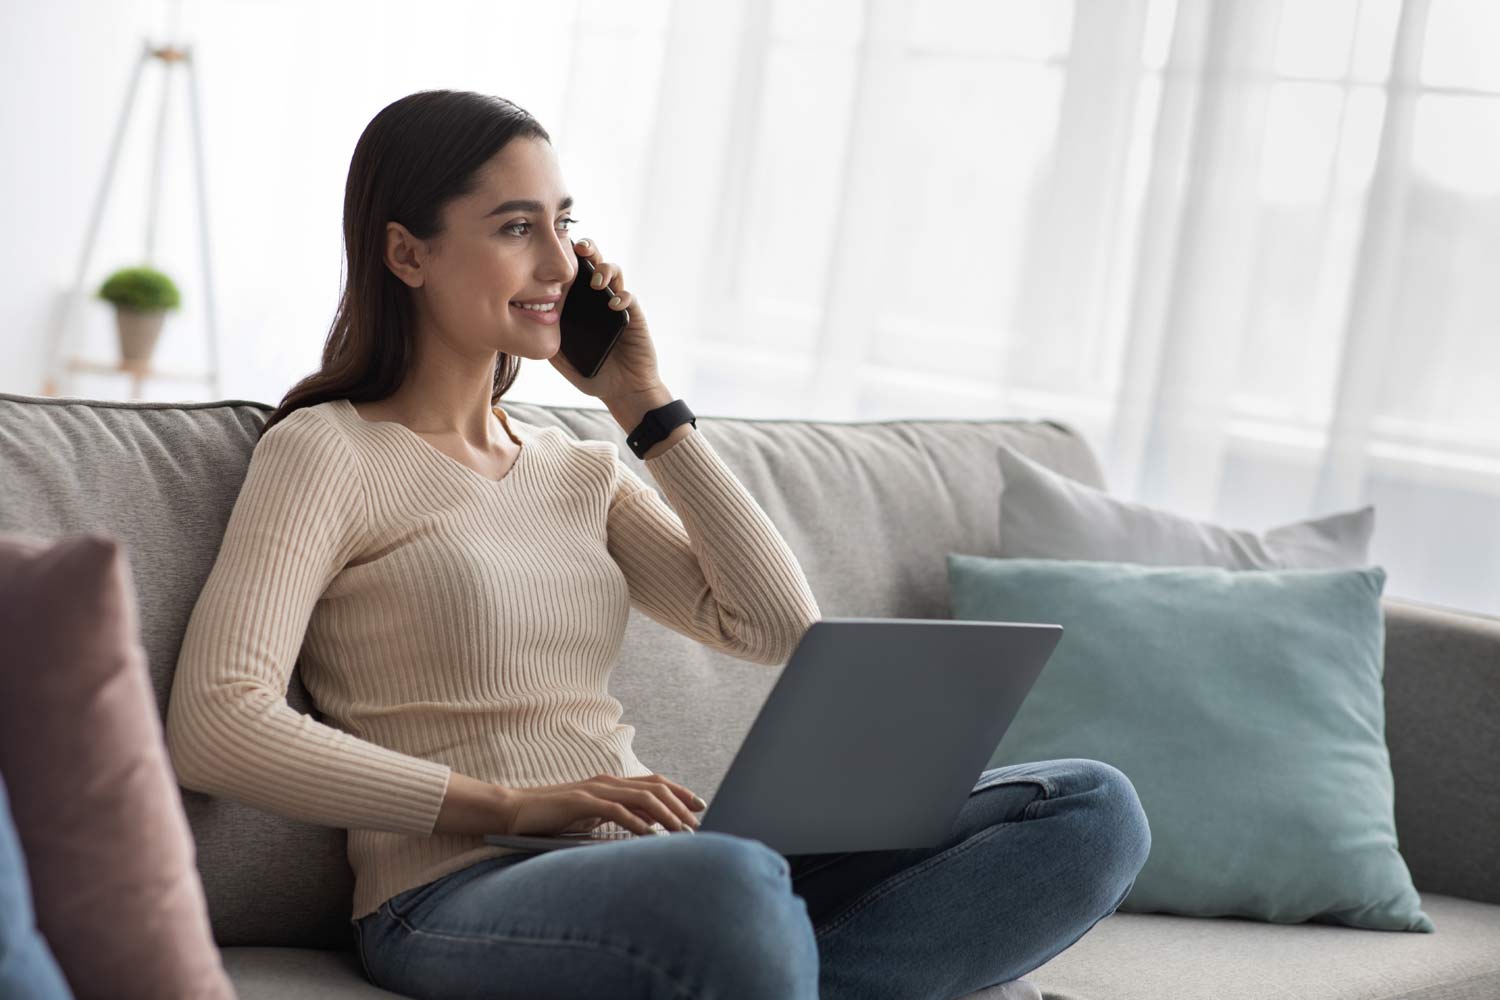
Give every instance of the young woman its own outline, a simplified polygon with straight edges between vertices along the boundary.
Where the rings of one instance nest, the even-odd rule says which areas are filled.
[[[605,826],[639,833],[691,830],[705,802],[640,762],[606,683],[632,606],[678,632],[749,662],[783,664],[820,611],[792,551],[693,423],[680,424],[643,455],[666,500],[619,459],[617,446],[514,420],[498,405],[523,358],[547,361],[583,392],[602,401],[627,434],[675,397],[661,380],[644,310],[597,245],[572,238],[571,202],[546,131],[514,103],[480,94],[430,90],[395,101],[370,122],[354,149],[343,206],[348,279],[318,372],[297,384],[267,421],[183,642],[168,714],[168,741],[182,784],[312,822],[345,827],[355,882],[352,915],[365,972],[374,984],[415,997],[953,997],[1021,976],[1072,944],[1122,901],[1149,852],[1150,831],[1130,781],[1105,763],[1075,758],[985,771],[946,844],[927,849],[784,857],[759,841],[717,833],[623,839],[617,843],[540,854],[484,844],[485,832],[554,834]],[[558,311],[580,267],[574,253],[588,257],[631,321],[602,370],[585,379],[559,353]],[[290,709],[284,695],[298,656],[321,722]]]

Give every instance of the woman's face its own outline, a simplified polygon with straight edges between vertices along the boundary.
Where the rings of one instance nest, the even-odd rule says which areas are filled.
[[[552,315],[556,318],[579,267],[572,246],[570,206],[552,146],[542,139],[522,138],[511,141],[479,171],[477,191],[445,206],[445,233],[431,242],[422,267],[425,279],[413,291],[417,301],[419,322],[457,347],[543,360],[552,357],[560,348],[560,323],[532,320],[515,302],[557,298]]]

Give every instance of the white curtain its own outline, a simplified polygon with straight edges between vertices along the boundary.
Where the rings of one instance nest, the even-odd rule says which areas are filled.
[[[1373,558],[1389,571],[1388,594],[1491,613],[1500,612],[1500,52],[1500,5],[1483,0],[600,0],[571,4],[221,1],[184,9],[184,24],[202,54],[216,225],[230,396],[272,399],[313,366],[337,296],[341,183],[358,132],[383,104],[413,90],[444,86],[503,94],[534,113],[554,136],[583,233],[596,238],[649,311],[667,385],[705,414],[834,420],[1041,417],[1074,425],[1098,452],[1115,495],[1252,530],[1370,502],[1378,508]],[[524,365],[514,399],[587,405],[548,365]],[[192,229],[179,241],[191,261]]]
[[[646,45],[580,41],[652,63],[640,119],[617,120],[631,94],[590,109],[583,93],[562,140],[576,163],[615,172],[622,133],[638,148],[614,198],[634,205],[624,252],[687,364],[675,390],[717,413],[856,419],[1021,416],[1056,418],[1081,429],[1102,457],[1113,493],[1194,516],[1255,528],[1371,502],[1378,506],[1374,558],[1389,570],[1388,593],[1491,612],[1500,607],[1500,66],[1500,6],[1481,0],[1078,0],[877,0],[669,5]],[[594,86],[622,71],[599,64]]]

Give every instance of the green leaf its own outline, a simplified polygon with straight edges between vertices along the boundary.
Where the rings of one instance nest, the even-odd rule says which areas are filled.
[[[119,269],[108,277],[98,291],[98,297],[119,307],[138,310],[156,310],[177,308],[180,304],[180,294],[178,288],[166,274],[148,267],[140,266]]]

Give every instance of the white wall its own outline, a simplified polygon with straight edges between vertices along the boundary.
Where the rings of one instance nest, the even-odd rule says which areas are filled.
[[[217,397],[275,402],[292,383],[315,368],[340,289],[342,257],[340,218],[347,163],[364,124],[387,103],[414,90],[447,87],[504,94],[528,109],[560,140],[565,117],[568,42],[556,38],[573,20],[566,6],[512,3],[502,19],[514,30],[506,39],[464,30],[484,7],[484,23],[496,23],[496,5],[446,2],[415,5],[218,0],[182,8],[174,23],[192,41],[200,85],[221,374]],[[0,57],[9,85],[0,97],[0,132],[6,144],[0,170],[8,237],[0,248],[4,293],[0,298],[0,391],[41,393],[51,329],[72,286],[114,130],[145,38],[160,42],[175,14],[168,4],[144,0],[4,2],[0,32]],[[170,313],[152,364],[166,370],[206,371],[204,288],[185,72],[151,60],[142,76],[87,279],[73,353],[110,363],[118,357],[111,307],[91,297],[110,270],[143,261],[152,152],[162,88],[170,82],[167,136],[155,265],[173,277],[185,295],[182,309]],[[530,364],[513,391],[515,398],[595,406],[546,365]],[[589,231],[610,251],[611,224],[586,170],[572,170],[559,141],[565,173],[579,198],[590,201]],[[73,375],[68,395],[125,399],[131,388],[125,375]],[[158,399],[211,399],[206,384],[148,380],[143,395]]]

